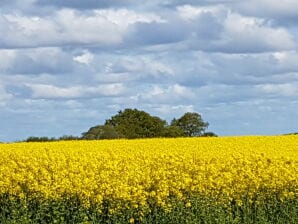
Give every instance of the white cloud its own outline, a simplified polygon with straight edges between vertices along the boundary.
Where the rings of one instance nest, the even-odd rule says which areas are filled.
[[[96,15],[107,19],[107,20],[125,30],[129,26],[138,22],[141,23],[161,22],[165,21],[159,16],[153,13],[145,13],[147,12],[142,13],[138,13],[134,11],[128,10],[124,8],[117,10],[111,10],[107,9],[103,10],[96,10],[94,11]]]
[[[222,40],[224,45],[228,46],[231,48],[233,47],[238,50],[244,52],[249,52],[251,51],[256,52],[260,51],[289,50],[294,48],[296,44],[293,37],[286,29],[282,28],[272,28],[266,25],[264,20],[252,17],[245,17],[238,14],[233,13],[229,13],[227,18],[224,23],[225,27],[225,34]]]
[[[273,95],[275,97],[281,96],[284,97],[298,97],[298,84],[297,82],[295,83],[276,84],[264,84],[256,86],[257,90],[261,91],[261,92],[269,95]]]
[[[15,50],[6,50],[0,49],[0,62],[1,60],[0,67],[0,71],[4,71],[10,67],[14,58],[15,58]]]
[[[83,54],[74,57],[73,60],[80,63],[88,65],[89,64],[93,61],[94,57],[94,55],[88,51],[84,51]]]
[[[184,19],[189,20],[194,20],[200,15],[206,13],[216,14],[220,13],[220,12],[222,8],[218,6],[217,7],[213,6],[205,6],[198,7],[190,5],[183,5],[177,7],[177,11],[179,15],[180,16]]]
[[[274,52],[273,54],[274,58],[275,58],[279,61],[284,61],[285,60],[287,56],[286,52]]]
[[[273,57],[277,60],[278,64],[286,70],[291,72],[298,72],[298,63],[297,65],[298,57],[298,52],[293,50],[291,51],[283,51],[275,52],[273,53]]]
[[[175,117],[177,118],[184,114],[184,113],[189,112],[194,112],[195,110],[194,105],[178,105],[164,104],[160,104],[158,105],[153,105],[151,106],[155,109],[153,110],[159,113],[158,114],[166,115],[171,119]]]
[[[77,10],[67,9],[62,9],[49,16],[42,17],[38,16],[30,16],[19,14],[5,14],[0,16],[0,31],[5,34],[0,36],[0,47],[24,47],[47,46],[54,46],[79,44],[88,45],[97,45],[102,46],[122,43],[123,37],[129,25],[139,22],[145,22],[160,21],[159,17],[152,14],[146,14],[136,13],[135,11],[123,9],[116,10],[112,9],[106,10],[94,10],[88,13],[81,12]]]
[[[166,62],[162,62],[158,57],[150,55],[136,55],[132,56],[122,55],[118,55],[118,57],[110,58],[106,58],[98,57],[94,59],[94,64],[96,64],[101,71],[95,75],[96,79],[100,82],[137,82],[155,83],[156,82],[168,81],[169,78],[173,76],[175,72],[170,64]]]
[[[220,5],[212,6],[200,6],[185,5],[177,7],[171,14],[165,14],[166,23],[152,23],[136,26],[137,32],[132,33],[132,41],[141,45],[147,45],[156,46],[148,49],[159,51],[179,50],[184,49],[192,50],[194,49],[206,51],[237,53],[255,53],[286,50],[290,50],[297,47],[297,45],[294,34],[287,28],[274,26],[264,18],[250,16],[246,16],[225,6]],[[172,27],[175,23],[175,28]],[[154,34],[159,32],[159,35]]]
[[[75,86],[66,88],[58,87],[52,85],[42,84],[29,84],[31,85],[26,85],[33,91],[33,95],[31,95],[35,98],[74,98],[81,97],[82,95],[82,87]]]
[[[174,84],[174,85],[163,86],[157,85],[153,85],[150,87],[143,90],[142,92],[138,93],[137,98],[139,102],[152,103],[157,103],[162,104],[169,103],[173,104],[180,103],[187,103],[191,101],[195,98],[195,95],[190,88],[185,87],[178,84]]]
[[[297,38],[297,8],[294,0],[250,0],[246,1],[216,0],[195,1],[191,0],[174,0],[163,2],[155,0],[136,3],[131,0],[76,1],[38,0],[35,5],[34,0],[5,0],[0,2],[1,11],[0,22],[0,117],[5,133],[0,135],[12,140],[29,133],[46,135],[80,133],[99,123],[121,109],[128,108],[138,108],[168,119],[179,116],[188,111],[196,111],[202,113],[204,119],[210,123],[210,130],[223,134],[253,134],[257,133],[270,134],[280,130],[285,133],[289,130],[297,128],[298,67]],[[41,133],[41,125],[49,127]]]
[[[26,86],[32,90],[32,97],[35,98],[40,98],[51,99],[60,98],[71,99],[89,97],[99,97],[116,96],[122,94],[126,91],[126,89],[124,85],[119,83],[114,83],[116,84],[106,84],[94,86],[80,86],[60,87],[56,86],[47,84],[26,84]]]

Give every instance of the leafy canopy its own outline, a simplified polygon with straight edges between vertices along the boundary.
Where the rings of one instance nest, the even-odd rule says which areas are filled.
[[[110,119],[106,120],[105,125],[109,125],[115,128],[116,132],[122,135],[127,138],[146,138],[157,137],[162,136],[163,131],[165,124],[166,126],[166,122],[158,117],[152,116],[148,113],[144,111],[140,111],[136,109],[126,109],[123,111],[119,111],[117,115],[111,117]]]
[[[150,115],[149,113],[135,109],[125,109],[124,111],[120,110],[117,114],[106,120],[104,125],[99,125],[92,127],[86,132],[82,134],[82,139],[103,139],[126,138],[130,139],[139,138],[167,137],[180,137],[187,136],[191,137],[196,136],[216,136],[214,133],[205,135],[205,130],[208,126],[208,123],[203,121],[200,114],[188,112],[178,119],[173,119],[169,126],[166,121],[158,117]]]
[[[178,119],[173,119],[171,123],[172,126],[176,126],[183,130],[185,136],[191,137],[196,136],[201,136],[209,124],[206,122],[204,122],[200,114],[199,114],[195,112],[188,112]]]

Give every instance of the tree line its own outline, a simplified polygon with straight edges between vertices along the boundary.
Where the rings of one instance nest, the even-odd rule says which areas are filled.
[[[164,120],[156,116],[153,116],[146,112],[136,109],[127,109],[123,110],[119,110],[117,114],[106,120],[104,124],[92,127],[86,132],[82,133],[82,136],[78,137],[65,135],[57,139],[56,138],[38,137],[30,137],[24,140],[28,142],[41,141],[74,140],[84,139],[87,140],[110,139],[124,138],[129,139],[144,138],[167,137],[187,137],[206,136],[213,137],[217,136],[214,132],[205,132],[209,125],[209,123],[204,121],[199,113],[193,112],[187,112],[178,119],[174,118],[169,124]]]

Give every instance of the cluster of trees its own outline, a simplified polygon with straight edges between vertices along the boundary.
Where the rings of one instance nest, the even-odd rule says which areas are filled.
[[[106,139],[126,138],[128,139],[143,138],[166,137],[183,137],[206,136],[213,137],[218,136],[212,132],[204,132],[208,127],[208,122],[204,122],[200,114],[195,112],[188,112],[179,118],[178,119],[174,118],[170,124],[156,116],[153,116],[146,112],[135,109],[126,109],[106,120],[104,124],[92,127],[80,137],[69,135],[65,135],[59,138],[39,137],[30,137],[25,140],[27,142],[41,142],[65,140],[78,140],[83,139],[87,140]]]
[[[117,115],[113,116],[109,119],[107,119],[103,125],[99,125],[92,127],[86,132],[82,134],[82,139],[105,139],[126,138],[130,139],[139,138],[170,137],[183,137],[206,136],[217,136],[212,132],[205,132],[209,124],[206,122],[204,122],[200,114],[193,112],[188,112],[179,118],[178,119],[174,118],[170,124],[158,117],[150,115],[150,114],[144,111],[140,111],[136,109],[126,109],[123,111],[119,111]]]
[[[64,135],[58,138],[52,137],[41,136],[43,137],[41,137],[31,136],[26,139],[25,142],[45,142],[54,141],[71,140],[79,140],[83,138],[75,136],[69,135]]]
[[[283,134],[286,135],[298,135],[298,132],[291,132],[293,133]]]

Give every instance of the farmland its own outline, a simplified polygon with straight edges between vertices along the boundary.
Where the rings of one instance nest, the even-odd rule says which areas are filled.
[[[167,138],[123,140],[79,141],[67,141],[36,143],[0,144],[0,223],[7,223],[198,223],[298,223],[298,136],[290,135],[288,136],[268,136],[201,138]]]

